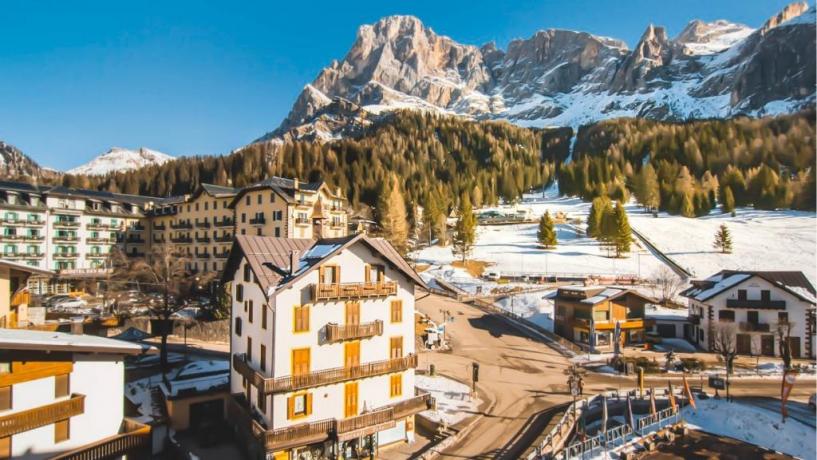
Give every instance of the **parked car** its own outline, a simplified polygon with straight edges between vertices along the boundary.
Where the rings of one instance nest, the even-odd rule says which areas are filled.
[[[60,302],[68,300],[73,299],[73,297],[66,295],[62,294],[58,294],[49,297],[45,300],[43,304],[47,307],[53,307]]]
[[[52,307],[60,309],[69,309],[84,308],[87,306],[87,302],[81,299],[72,298],[68,298],[57,303]]]

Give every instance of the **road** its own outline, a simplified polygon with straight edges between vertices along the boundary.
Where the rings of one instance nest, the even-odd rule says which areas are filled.
[[[468,383],[471,377],[470,365],[474,362],[480,363],[480,380],[478,387],[481,399],[493,402],[469,433],[442,453],[442,458],[516,458],[530,443],[537,433],[526,429],[532,420],[538,428],[547,422],[542,420],[553,406],[569,401],[564,372],[569,365],[569,360],[538,339],[530,337],[524,331],[513,326],[504,317],[483,312],[475,307],[442,296],[431,295],[419,298],[416,308],[438,322],[442,320],[441,309],[448,310],[455,320],[446,326],[453,349],[451,353],[425,352],[419,355],[420,368],[425,369],[433,362],[438,372]],[[731,394],[737,397],[776,397],[780,390],[780,380],[771,378],[732,379]],[[635,377],[622,377],[604,374],[588,373],[585,379],[585,394],[635,387]],[[801,379],[792,392],[792,400],[805,402],[813,391],[814,379]],[[666,388],[668,377],[646,377],[646,387]],[[681,377],[671,377],[674,387],[681,388]],[[694,385],[701,382],[694,376],[689,382]],[[798,408],[796,412],[800,418],[805,416]],[[774,406],[774,402],[767,402],[768,407]]]
[[[787,409],[789,417],[814,428],[817,417],[815,417],[815,411],[806,403],[795,401],[790,401],[787,405]],[[768,397],[737,397],[736,401],[776,412],[780,412],[781,404],[779,399]],[[809,385],[811,389],[814,385]]]

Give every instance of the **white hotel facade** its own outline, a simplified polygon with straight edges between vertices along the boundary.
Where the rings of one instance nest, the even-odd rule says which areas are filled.
[[[424,283],[387,241],[360,236],[313,240],[238,235],[222,278],[232,292],[231,377],[228,417],[247,446],[251,458],[295,459],[304,452],[341,458],[358,458],[390,444],[413,439],[415,413],[431,408],[434,399],[414,392],[414,369],[417,364],[414,335],[414,290]]]

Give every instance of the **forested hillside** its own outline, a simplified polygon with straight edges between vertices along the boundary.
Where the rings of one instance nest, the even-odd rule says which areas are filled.
[[[642,119],[618,119],[583,127],[579,130],[572,163],[563,166],[558,173],[560,193],[580,196],[588,201],[604,194],[616,199],[625,199],[631,191],[645,207],[691,216],[707,214],[717,203],[723,203],[727,212],[735,206],[752,205],[761,209],[790,208],[814,210],[815,206],[815,113],[811,111],[773,118],[753,119],[745,118],[677,123],[658,122]]]

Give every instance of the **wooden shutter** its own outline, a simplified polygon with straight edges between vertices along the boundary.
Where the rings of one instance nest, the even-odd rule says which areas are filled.
[[[267,370],[266,369],[266,348],[264,344],[260,344],[260,369],[263,371]]]
[[[358,385],[356,381],[352,383],[347,383],[344,388],[344,392],[345,400],[344,409],[345,417],[351,417],[357,415],[358,397]]]
[[[290,419],[294,418],[294,400],[295,396],[290,396],[287,400],[287,418]]]
[[[247,350],[246,352],[247,356],[247,360],[251,362],[252,360],[252,338],[248,336],[247,339]]]
[[[253,300],[248,300],[248,317],[249,323],[253,323],[254,311],[254,304]]]
[[[393,359],[401,358],[403,355],[403,337],[392,337],[390,340],[390,358]]]
[[[312,414],[312,393],[307,393],[305,396],[306,400],[305,403],[306,414],[307,416]]]
[[[402,374],[397,374],[390,377],[390,396],[393,397],[402,396]]]
[[[267,309],[268,311],[268,305],[264,304],[263,303],[261,307],[262,311],[262,327],[263,329],[267,329],[267,318],[268,314]]]
[[[310,348],[303,348],[301,349],[296,349],[292,350],[292,374],[293,376],[309,374],[310,370]]]
[[[70,392],[70,374],[64,374],[55,376],[55,398],[58,398],[68,396]]]
[[[364,281],[367,283],[371,283],[371,266],[367,264],[364,268]]]
[[[393,300],[390,305],[391,309],[391,323],[398,323],[402,322],[402,300]]]
[[[345,325],[358,325],[360,322],[360,302],[346,302],[346,312]]]
[[[12,409],[12,386],[5,386],[0,388],[0,411]],[[0,448],[0,453],[2,450]]]
[[[310,324],[310,313],[308,305],[299,306],[295,305],[293,312],[293,332],[305,332],[309,331]]]
[[[0,438],[0,460],[5,460],[11,458],[11,438],[12,437],[9,436]]]
[[[360,365],[360,341],[353,341],[345,344],[344,351],[345,358],[344,362],[347,369],[349,368],[356,367]]]
[[[69,419],[59,421],[54,423],[54,442],[57,443],[65,441],[70,438],[70,419]]]

